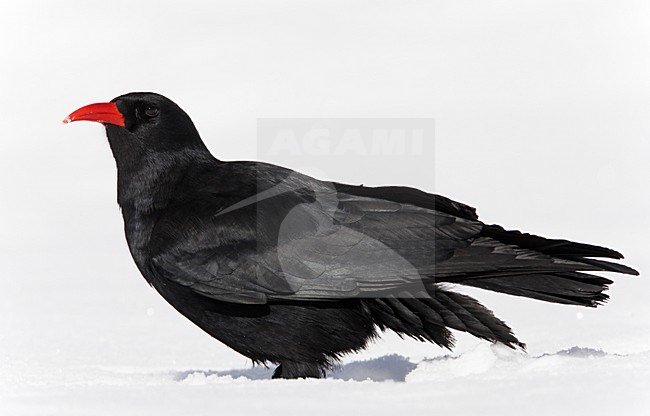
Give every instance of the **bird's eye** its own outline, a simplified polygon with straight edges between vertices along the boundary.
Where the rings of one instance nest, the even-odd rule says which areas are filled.
[[[159,115],[159,110],[157,107],[151,106],[147,106],[144,110],[144,114],[149,118],[153,118]]]

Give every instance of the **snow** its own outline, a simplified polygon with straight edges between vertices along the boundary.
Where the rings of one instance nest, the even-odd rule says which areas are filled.
[[[650,138],[650,4],[643,1],[519,1],[515,2],[375,1],[138,1],[65,0],[54,2],[3,2],[0,17],[0,92],[0,196],[0,415],[352,414],[507,415],[649,414],[650,288],[647,233],[650,228],[649,164]],[[191,116],[209,147],[221,160],[257,159],[319,173],[318,177],[352,183],[409,185],[474,205],[484,221],[539,234],[605,245],[626,254],[626,263],[640,270],[642,277],[614,276],[610,303],[596,309],[580,309],[463,288],[505,320],[528,347],[527,356],[460,334],[453,353],[388,333],[363,352],[344,357],[341,369],[326,380],[267,380],[272,369],[253,368],[248,360],[203,333],[166,304],[144,281],[130,259],[115,198],[115,165],[100,125],[60,122],[72,110],[131,91],[158,91],[177,101]],[[435,155],[424,172],[405,156],[386,159],[328,154],[312,161],[301,155],[265,153],[257,137],[258,120],[281,118],[435,119]]]
[[[183,414],[208,415],[220,412],[235,412],[239,414],[266,413],[330,415],[339,413],[348,414],[361,411],[365,414],[390,415],[400,411],[410,414],[503,414],[505,409],[514,413],[567,415],[574,414],[611,414],[625,408],[626,414],[644,414],[650,405],[650,397],[647,393],[650,377],[650,353],[619,355],[592,349],[575,347],[560,352],[533,357],[501,346],[483,343],[460,355],[449,355],[412,363],[403,357],[389,356],[380,359],[355,362],[343,366],[331,380],[269,380],[270,370],[261,369],[224,371],[188,370],[148,371],[144,368],[125,369],[93,367],[77,368],[74,374],[61,374],[54,380],[39,380],[19,389],[3,393],[2,414],[46,415],[55,414],[78,415],[128,415],[149,414],[166,415]],[[349,381],[352,374],[358,379],[366,376],[364,381]]]

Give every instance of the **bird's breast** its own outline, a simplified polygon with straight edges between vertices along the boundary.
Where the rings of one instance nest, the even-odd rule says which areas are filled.
[[[125,230],[125,234],[128,246],[136,265],[146,279],[150,281],[149,272],[147,268],[147,254],[149,251],[149,246],[154,225],[156,221],[155,217],[151,215],[140,214],[123,211]]]

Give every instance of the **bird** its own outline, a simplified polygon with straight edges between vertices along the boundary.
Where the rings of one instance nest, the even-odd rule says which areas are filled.
[[[405,186],[366,186],[324,181],[277,165],[254,161],[222,161],[211,155],[190,117],[173,101],[157,93],[135,92],[116,97],[112,101],[86,105],[71,113],[64,123],[83,120],[103,123],[117,169],[117,199],[124,222],[124,231],[131,255],[142,276],[171,306],[212,337],[250,359],[256,365],[276,365],[272,378],[324,378],[344,355],[362,350],[386,330],[452,350],[454,343],[453,329],[516,349],[526,349],[507,324],[475,299],[453,289],[465,286],[554,303],[595,307],[609,300],[605,292],[613,281],[591,272],[611,272],[638,276],[638,271],[614,261],[624,257],[610,248],[529,234],[480,221],[474,208],[446,197]]]

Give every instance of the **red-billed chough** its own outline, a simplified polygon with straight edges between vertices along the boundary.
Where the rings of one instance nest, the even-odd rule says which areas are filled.
[[[449,289],[452,283],[558,303],[595,307],[609,298],[604,292],[612,281],[587,272],[605,271],[636,275],[636,270],[601,258],[622,259],[622,254],[608,248],[536,236],[481,223],[473,208],[441,196],[406,187],[368,187],[326,182],[274,165],[249,161],[223,162],[210,155],[189,116],[171,100],[155,93],[131,93],[113,99],[110,103],[92,104],[74,111],[65,121],[89,120],[103,123],[118,169],[118,202],[122,210],[128,246],[142,275],[174,308],[212,336],[257,363],[278,363],[274,378],[321,377],[342,354],[363,349],[379,330],[389,330],[451,349],[454,340],[449,328],[513,347],[523,347],[506,324],[474,299]]]

